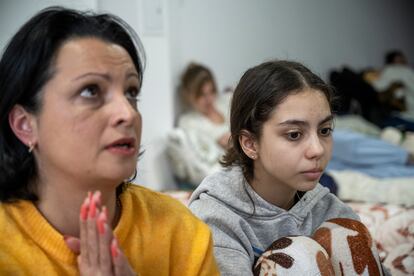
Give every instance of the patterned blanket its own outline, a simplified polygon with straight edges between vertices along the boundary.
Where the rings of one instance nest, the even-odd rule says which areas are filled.
[[[379,256],[382,263],[391,271],[392,275],[414,275],[414,207],[404,207],[394,204],[384,204],[360,202],[346,202],[360,217],[362,222],[368,229],[378,249]],[[191,191],[168,191],[166,193],[179,200],[187,206]]]
[[[274,242],[262,255],[259,259],[254,268],[254,276],[277,275],[318,275],[327,276],[342,275],[346,276],[363,275],[385,275],[381,266],[376,247],[367,228],[361,222],[350,219],[342,218],[336,218],[324,222],[315,232],[311,237],[298,236],[288,237],[284,237]]]

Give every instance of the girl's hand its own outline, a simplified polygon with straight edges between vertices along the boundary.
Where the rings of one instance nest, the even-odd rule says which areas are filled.
[[[81,275],[136,275],[129,264],[128,260],[119,247],[117,240],[113,235],[112,230],[107,222],[108,216],[106,206],[100,208],[100,192],[98,191],[91,195],[90,193],[81,206],[80,219],[80,241],[75,238],[69,237],[64,238],[67,244],[75,253],[80,253],[77,260],[79,269]]]

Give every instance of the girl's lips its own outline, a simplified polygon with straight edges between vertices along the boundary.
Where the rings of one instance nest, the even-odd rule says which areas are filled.
[[[301,173],[306,177],[304,178],[308,178],[306,179],[313,181],[317,180],[321,177],[322,173],[322,171],[320,170],[311,170],[309,171],[305,171]]]

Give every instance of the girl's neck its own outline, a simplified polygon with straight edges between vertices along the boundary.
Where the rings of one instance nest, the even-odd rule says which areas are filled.
[[[268,182],[264,179],[259,179],[256,177],[248,182],[255,192],[261,197],[268,202],[283,209],[288,210],[295,205],[297,191],[289,187],[284,186],[273,183]]]

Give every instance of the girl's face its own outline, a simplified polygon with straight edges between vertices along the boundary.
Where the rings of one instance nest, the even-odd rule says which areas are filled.
[[[67,41],[60,49],[55,60],[55,71],[53,77],[46,84],[43,89],[42,108],[39,114],[35,116],[35,123],[36,129],[35,140],[37,145],[35,155],[39,168],[40,175],[51,175],[82,180],[100,180],[113,181],[117,184],[131,176],[135,169],[140,144],[141,132],[141,116],[136,106],[136,102],[140,86],[139,76],[129,54],[120,46],[92,38],[83,38]]]
[[[268,185],[283,187],[284,190],[289,189],[293,190],[306,191],[313,189],[318,182],[321,175],[331,157],[332,145],[332,138],[331,134],[333,126],[333,120],[329,104],[325,96],[322,92],[308,88],[298,93],[290,95],[280,104],[276,107],[268,121],[263,124],[261,137],[255,142],[258,157],[254,162],[254,178],[259,180],[259,183],[264,182]]]
[[[214,109],[214,105],[216,97],[216,92],[213,83],[210,81],[204,83],[201,87],[200,95],[196,98],[195,94],[191,100],[191,103],[194,109],[199,112],[203,114],[207,114],[212,110]]]

